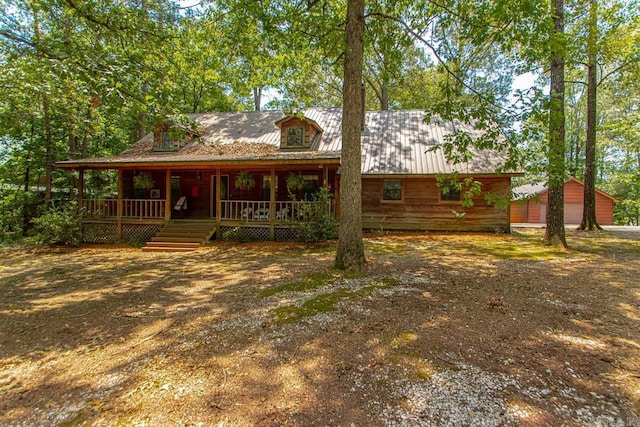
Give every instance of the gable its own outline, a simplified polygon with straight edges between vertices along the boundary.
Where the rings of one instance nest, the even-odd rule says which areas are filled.
[[[318,123],[305,117],[289,116],[276,122],[275,125],[280,128],[280,149],[293,150],[307,150],[311,148],[312,143],[323,131]]]

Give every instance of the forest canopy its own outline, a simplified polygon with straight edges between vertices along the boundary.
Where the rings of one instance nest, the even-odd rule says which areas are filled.
[[[25,214],[17,208],[73,197],[74,174],[53,168],[56,161],[117,154],[170,115],[211,111],[239,111],[279,108],[293,111],[304,107],[341,106],[342,100],[346,1],[203,1],[193,6],[166,0],[37,0],[0,0],[0,183],[3,232],[23,230]],[[367,109],[418,109],[447,118],[496,124],[496,131],[507,136],[513,160],[526,168],[525,182],[547,181],[548,52],[554,41],[546,38],[552,9],[548,1],[441,1],[366,1],[363,72]],[[597,0],[595,27],[586,12],[595,1],[576,0],[566,4],[564,37],[566,137],[563,178],[584,178],[586,151],[585,141],[589,60],[596,64],[597,98],[595,175],[596,187],[618,198],[616,223],[638,225],[640,218],[640,66],[637,47],[640,43],[638,5],[635,1]],[[87,173],[87,190],[107,194],[115,192],[114,181],[103,173]],[[520,75],[530,76],[531,87],[514,92],[512,82]],[[454,151],[465,153],[466,146],[457,145]]]

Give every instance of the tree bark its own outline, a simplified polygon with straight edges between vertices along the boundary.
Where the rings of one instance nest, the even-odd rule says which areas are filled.
[[[564,190],[565,168],[565,138],[564,57],[565,53],[563,40],[564,30],[564,0],[553,0],[554,13],[553,20],[554,27],[550,42],[551,50],[550,83],[549,127],[548,146],[548,206],[546,220],[545,244],[557,246],[567,247],[565,235],[564,218]]]
[[[146,129],[147,115],[146,111],[147,105],[146,98],[148,91],[148,86],[146,82],[143,82],[142,86],[142,90],[141,97],[142,101],[145,111],[141,112],[139,118],[138,139],[142,139],[146,135],[147,131]]]
[[[48,95],[44,92],[42,95],[42,103],[44,116],[45,144],[46,144],[45,151],[45,188],[44,205],[45,209],[48,209],[50,204],[52,191],[53,154],[53,139],[51,127],[50,106]]]
[[[598,36],[597,19],[598,7],[597,0],[590,0],[589,20],[588,51],[587,100],[587,117],[585,155],[584,184],[583,216],[579,229],[590,231],[602,230],[602,227],[598,224],[596,216],[596,193],[595,189],[596,167],[596,137],[597,115],[597,64],[596,60],[597,52],[597,40]]]
[[[261,99],[263,87],[259,87],[258,88],[254,88],[252,89],[253,93],[254,103],[254,110],[257,111],[261,111]]]
[[[342,151],[340,204],[341,208],[338,245],[335,263],[335,267],[339,269],[359,269],[366,263],[362,237],[362,201],[361,192],[362,188],[361,171],[361,115],[364,108],[360,91],[362,78],[363,53],[364,15],[364,0],[349,0],[347,6],[347,19],[345,31],[346,49],[344,67],[343,98],[342,127]]]

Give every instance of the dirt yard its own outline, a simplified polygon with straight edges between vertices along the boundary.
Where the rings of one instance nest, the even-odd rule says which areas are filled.
[[[369,266],[363,274],[342,274],[330,269],[336,244],[309,246],[287,243],[215,244],[192,253],[145,254],[138,249],[106,246],[48,249],[0,248],[0,426],[83,425],[321,426],[432,425],[487,426],[639,426],[640,418],[640,233],[609,232],[594,234],[567,232],[572,249],[566,252],[541,247],[541,230],[522,230],[511,235],[449,234],[368,235],[365,242]]]

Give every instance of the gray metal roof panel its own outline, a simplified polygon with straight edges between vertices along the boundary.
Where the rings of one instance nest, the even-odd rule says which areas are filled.
[[[152,134],[148,135],[119,156],[98,161],[114,163],[135,161],[134,157],[143,162],[155,161],[160,162],[170,161],[175,155],[177,161],[214,161],[228,159],[224,154],[224,147],[239,143],[273,148],[269,150],[256,150],[264,158],[282,159],[298,157],[302,159],[322,158],[323,153],[340,153],[342,146],[342,108],[319,108],[300,111],[304,116],[317,123],[324,132],[315,137],[309,151],[284,152],[277,149],[280,143],[280,130],[275,123],[285,117],[283,111],[235,112],[192,114],[188,116],[197,121],[202,134],[200,147],[194,142],[187,153],[167,154],[154,153],[151,148]],[[504,160],[504,156],[492,151],[477,152],[473,160],[467,163],[452,164],[446,160],[442,148],[432,150],[435,146],[444,142],[447,135],[460,128],[461,124],[447,123],[434,116],[428,121],[424,121],[425,113],[419,110],[400,111],[367,111],[365,118],[366,127],[362,135],[362,174],[410,174],[430,175],[456,172],[463,173],[486,174],[495,173]],[[248,150],[245,156],[234,155],[234,160],[261,158]],[[138,154],[133,157],[131,149],[138,147]],[[220,147],[220,153],[215,154],[211,147]],[[478,131],[468,128],[464,129],[477,135]],[[85,159],[90,164],[97,159]]]

